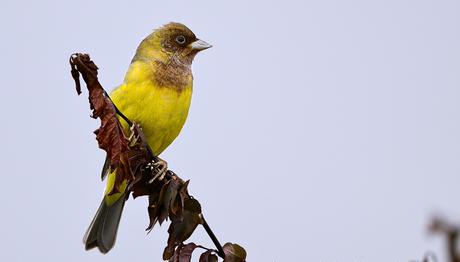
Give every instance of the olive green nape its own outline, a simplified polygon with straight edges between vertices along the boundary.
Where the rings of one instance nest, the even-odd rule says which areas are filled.
[[[149,35],[141,41],[131,62],[132,63],[139,60],[150,60],[156,57],[154,53],[157,52],[161,52],[161,40],[157,37],[155,36],[156,32],[154,31]]]

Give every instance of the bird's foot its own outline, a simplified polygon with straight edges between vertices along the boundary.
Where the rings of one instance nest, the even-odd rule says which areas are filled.
[[[156,180],[162,180],[166,174],[168,169],[167,162],[157,157],[155,161],[150,162],[147,166],[150,167],[151,170],[155,170],[156,171],[154,176],[153,177],[153,178],[148,181],[149,184],[154,182]]]
[[[130,146],[132,146],[136,145],[139,140],[142,141],[144,138],[141,127],[136,123],[134,123],[130,128],[130,135],[127,139],[129,143]]]

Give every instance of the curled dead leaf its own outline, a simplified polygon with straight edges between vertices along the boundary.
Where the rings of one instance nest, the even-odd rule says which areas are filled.
[[[201,207],[198,201],[191,198],[185,199],[184,206],[183,215],[182,219],[172,219],[170,226],[168,229],[169,236],[168,239],[168,246],[164,249],[163,258],[165,260],[167,260],[173,255],[175,248],[189,238],[196,228],[201,221],[199,214],[201,213]]]
[[[97,77],[98,73],[98,68],[87,54],[75,54],[71,56],[70,61],[72,72],[76,85],[77,93],[80,94],[81,90],[79,79],[80,72],[87,86],[89,93],[89,101],[92,112],[92,117],[100,119],[101,123],[100,127],[94,132],[100,148],[107,152],[107,157],[109,160],[111,170],[117,170],[115,185],[110,193],[117,193],[119,187],[124,179],[131,179],[132,175],[129,171],[128,150],[129,152],[128,143],[122,127],[116,116],[116,110],[110,99],[106,96],[103,88],[99,82]]]
[[[237,244],[230,243],[226,243],[223,247],[224,253],[225,253],[225,257],[224,262],[245,262],[246,260],[246,252],[244,248]]]
[[[214,254],[213,255],[213,251],[209,250],[207,250],[207,251],[201,254],[199,260],[199,262],[216,262],[218,261],[218,257]]]

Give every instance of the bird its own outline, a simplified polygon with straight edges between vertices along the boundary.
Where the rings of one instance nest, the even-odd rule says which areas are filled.
[[[154,155],[158,156],[172,143],[179,134],[187,118],[191,102],[193,85],[193,77],[191,67],[193,61],[197,53],[213,46],[197,38],[193,32],[183,24],[175,22],[171,22],[155,30],[144,39],[140,43],[125,75],[124,81],[110,93],[111,100],[121,113],[133,122],[139,124]],[[109,194],[115,185],[116,170],[109,170],[110,163],[106,160],[102,173],[102,179],[107,178],[107,183],[103,199],[93,219],[84,236],[83,242],[86,250],[97,247],[102,253],[107,253],[114,247],[118,228],[126,199],[126,180],[117,187],[119,193]],[[124,131],[129,132],[129,125],[121,120]]]

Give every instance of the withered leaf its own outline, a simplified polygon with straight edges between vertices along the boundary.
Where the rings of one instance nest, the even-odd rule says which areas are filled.
[[[230,243],[226,243],[223,247],[224,253],[225,253],[225,257],[224,262],[245,262],[246,256],[246,252],[244,248],[237,244]]]
[[[214,254],[213,254],[211,250],[208,250],[200,255],[199,262],[216,262],[218,261],[218,257]]]
[[[100,127],[94,132],[100,148],[107,152],[107,157],[109,160],[111,170],[118,169],[114,187],[111,193],[116,193],[120,184],[125,178],[130,180],[131,176],[128,165],[129,163],[127,154],[129,149],[127,140],[121,125],[116,116],[116,111],[114,106],[108,97],[106,97],[103,89],[97,78],[98,71],[97,67],[87,54],[73,54],[70,59],[72,70],[72,74],[76,83],[77,93],[80,94],[81,92],[79,81],[79,74],[80,72],[87,86],[89,93],[89,101],[92,112],[92,117],[100,119],[101,123]]]
[[[187,182],[181,184],[176,192],[173,197],[170,204],[170,215],[171,219],[175,218],[179,219],[182,217],[182,213],[183,213],[185,199],[190,197],[188,194],[187,188],[189,183],[189,181],[185,181]]]
[[[201,207],[198,201],[191,198],[185,200],[184,204],[183,219],[172,219],[170,226],[168,229],[169,236],[168,239],[168,246],[164,249],[163,258],[164,260],[168,260],[173,254],[176,246],[182,243],[189,238],[196,228],[201,221],[199,214],[201,213]]]
[[[171,215],[172,214],[176,214],[170,209],[172,209],[174,201],[175,201],[176,197],[181,186],[180,180],[175,177],[173,177],[170,181],[167,191],[163,199],[163,206],[168,209],[168,213]]]
[[[147,228],[146,227],[146,232],[147,230],[149,234],[152,229],[153,229],[158,220],[157,211],[157,207],[155,206],[148,206],[149,224]]]
[[[168,261],[169,262],[178,262],[179,260],[179,256],[180,250],[184,244],[182,243],[180,243],[177,247],[172,256]]]
[[[161,224],[167,216],[167,211],[161,209],[164,209],[161,204],[165,193],[169,183],[169,181],[168,181],[162,185],[161,189],[159,188],[156,192],[152,192],[149,196],[149,204],[148,208],[149,220],[150,221],[148,227],[145,229],[150,232],[153,228],[155,224],[159,221],[161,226]],[[162,214],[161,217],[161,221],[160,218],[160,214]]]
[[[157,222],[161,223],[169,216],[170,218],[174,217],[182,220],[182,212],[183,206],[180,202],[179,210],[172,210],[177,207],[177,199],[179,198],[180,192],[184,184],[183,180],[174,175],[168,180],[161,180],[163,181],[156,180],[147,186],[145,181],[136,182],[133,187],[133,196],[144,195],[149,195],[149,205],[148,210],[150,223],[146,230],[151,231],[156,223]],[[155,174],[149,174],[147,175],[143,174],[142,176],[151,177]]]
[[[164,203],[167,202],[169,203],[170,199],[170,195],[168,189],[171,182],[171,180],[169,181],[167,181],[162,188],[160,194],[158,201],[158,210],[157,212],[159,224],[161,225],[164,220],[168,217],[169,206],[165,206]]]
[[[191,260],[192,254],[193,252],[198,246],[194,243],[185,244],[185,246],[182,242],[181,245],[180,243],[176,249],[175,248],[174,254],[169,260],[169,262],[190,262]]]

